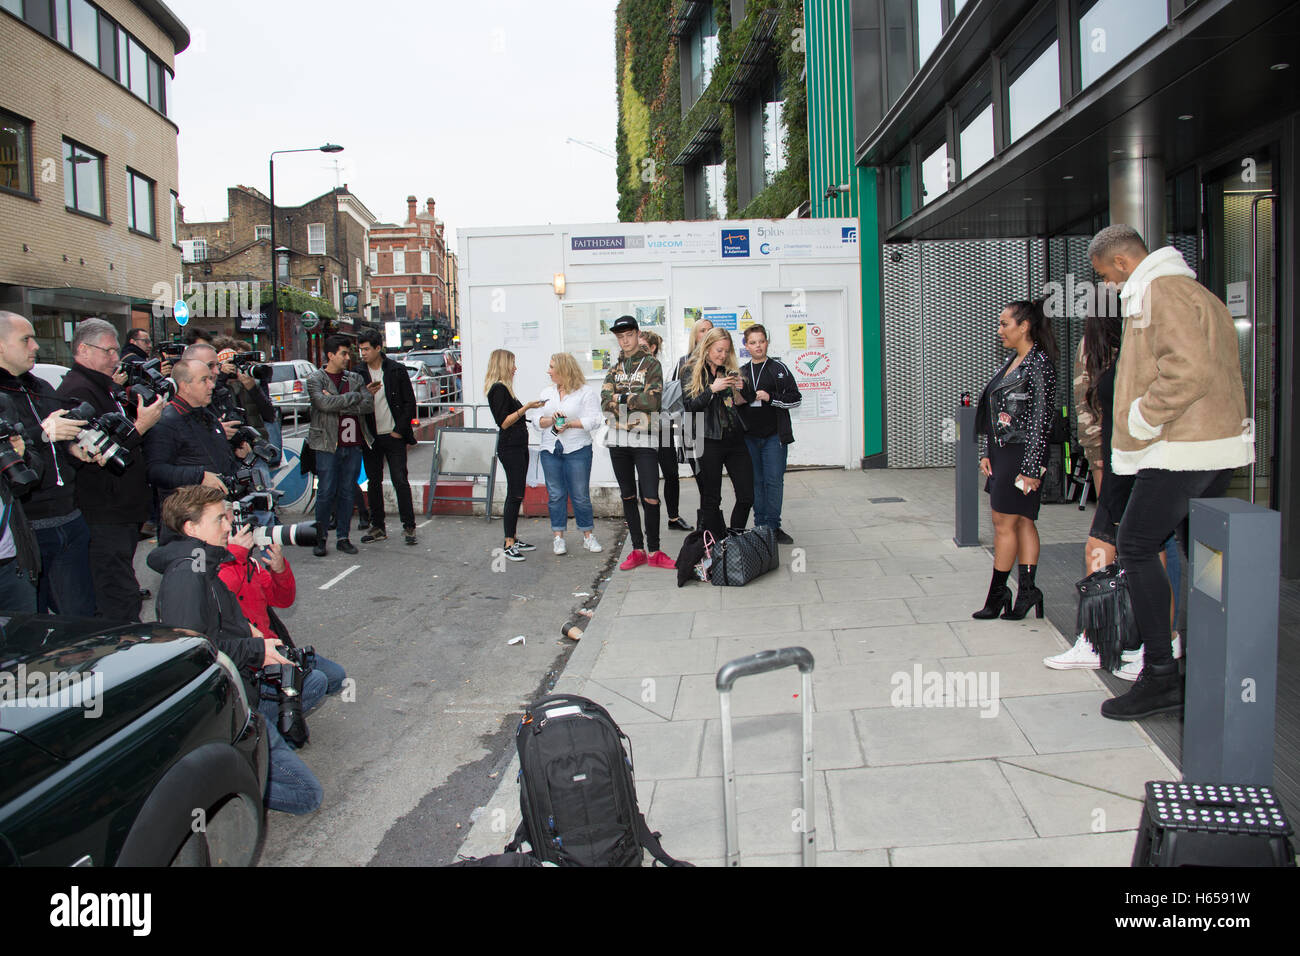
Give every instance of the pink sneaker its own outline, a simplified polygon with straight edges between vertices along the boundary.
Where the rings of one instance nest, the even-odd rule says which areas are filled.
[[[620,565],[620,570],[632,570],[639,566],[647,563],[647,554],[644,550],[634,549],[624,561]]]
[[[650,556],[648,562],[651,567],[676,570],[675,561],[660,549]]]

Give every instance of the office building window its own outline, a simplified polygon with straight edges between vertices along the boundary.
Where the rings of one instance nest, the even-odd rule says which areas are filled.
[[[269,225],[255,225],[255,230],[254,241],[258,241],[265,240],[269,241],[271,237],[271,230]]]
[[[935,150],[926,155],[922,162],[922,189],[921,206],[926,205],[946,192],[949,187],[947,145],[942,141]]]
[[[886,41],[886,86],[889,106],[898,100],[914,73],[909,23],[911,0],[884,0]]]
[[[406,318],[406,304],[407,298],[406,293],[395,293],[394,300],[395,317],[400,320]]]
[[[324,223],[314,223],[308,225],[308,254],[313,255],[322,255],[326,253],[325,227]]]
[[[307,279],[304,284],[306,291],[315,296],[319,297],[320,295],[321,283],[319,278],[314,278],[312,279]]]
[[[99,66],[98,11],[86,0],[71,0],[71,47],[73,51],[97,67]]]
[[[100,15],[98,19],[98,39],[99,51],[98,62],[100,70],[108,76],[116,80],[119,76],[116,49],[117,26],[106,16]]]
[[[147,52],[134,38],[128,38],[128,53],[130,70],[129,87],[134,94],[144,101],[149,102],[148,68],[149,60]]]
[[[773,71],[766,88],[763,123],[763,137],[765,156],[765,181],[769,184],[786,165],[786,125],[784,115],[784,95],[779,74]]]
[[[918,57],[918,65],[924,65],[930,55],[938,45],[944,31],[943,16],[944,0],[916,0],[916,22]]]
[[[202,238],[185,239],[179,242],[182,252],[182,262],[201,262],[207,260],[207,250],[206,239]],[[280,273],[283,279],[287,274],[287,268],[282,261]]]
[[[961,127],[959,136],[961,171],[962,178],[967,177],[994,157],[994,134],[993,109],[990,101]]]
[[[152,237],[156,236],[154,208],[154,182],[127,168],[128,201],[128,229]]]
[[[369,253],[369,267],[371,272],[376,275],[379,273],[378,258],[378,250],[371,250]]]
[[[55,10],[55,39],[64,46],[70,46],[70,33],[67,0],[55,0],[54,4]],[[43,1],[41,0],[26,0],[29,8]]]
[[[148,102],[152,107],[160,112],[164,112],[162,78],[163,70],[159,61],[149,57],[148,64]]]
[[[431,317],[432,294],[427,292],[422,294],[422,315],[425,319]]]
[[[31,141],[31,124],[16,115],[0,110],[0,188],[28,195],[33,195]]]
[[[103,156],[64,139],[63,146],[65,201],[67,208],[100,218],[105,218],[103,195]]]
[[[1049,46],[1033,60],[1024,65],[1022,71],[1011,79],[1008,85],[1008,113],[1010,141],[1015,142],[1060,108],[1059,51],[1057,40],[1052,39]]]
[[[1080,4],[1079,29],[1079,56],[1080,90],[1088,87],[1167,24],[1166,3],[1147,0],[1138,3],[1131,0],[1096,0],[1096,2]]]
[[[0,8],[9,12],[21,19],[23,16],[23,4],[22,0],[0,0]]]
[[[699,208],[702,218],[725,219],[727,215],[725,163],[720,154],[714,156],[713,161],[699,168],[699,181],[701,189]]]
[[[691,88],[688,102],[692,104],[699,99],[711,81],[712,73],[720,53],[717,28],[711,3],[705,5],[704,12],[691,34],[689,42],[689,71]]]
[[[173,191],[169,191],[170,201],[171,225],[171,240],[173,245],[177,244],[177,233],[179,204],[177,194]]]
[[[400,275],[406,273],[405,258],[405,250],[399,249],[394,249],[392,254],[393,256],[393,274]]]
[[[420,270],[421,274],[430,274],[430,254],[428,250],[420,250]]]
[[[891,225],[909,217],[913,212],[913,172],[911,163],[905,160],[898,160],[889,165],[892,221]]]

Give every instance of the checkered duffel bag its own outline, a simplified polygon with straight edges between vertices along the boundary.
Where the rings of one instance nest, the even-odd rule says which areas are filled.
[[[708,571],[709,579],[715,586],[743,586],[759,576],[776,568],[779,563],[778,547],[775,537],[775,528],[759,527],[746,531],[730,535],[716,545],[712,552],[712,563]]]

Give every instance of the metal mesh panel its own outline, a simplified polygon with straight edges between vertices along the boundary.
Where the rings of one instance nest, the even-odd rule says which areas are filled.
[[[921,370],[921,281],[919,244],[885,245],[883,253],[884,340],[886,393],[886,447],[888,464],[893,467],[918,467],[924,464],[925,456],[920,419],[922,385]]]

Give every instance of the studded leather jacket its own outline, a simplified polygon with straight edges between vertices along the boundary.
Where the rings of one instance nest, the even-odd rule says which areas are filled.
[[[1015,359],[1014,355],[1004,363],[1002,376],[991,381],[981,395],[976,416],[976,433],[978,437],[980,458],[987,457],[990,439],[1002,447],[1009,445],[1023,445],[1019,473],[1032,478],[1039,477],[1045,468],[1047,447],[1056,403],[1056,369],[1046,353],[1034,345],[1014,372],[1005,371]]]

